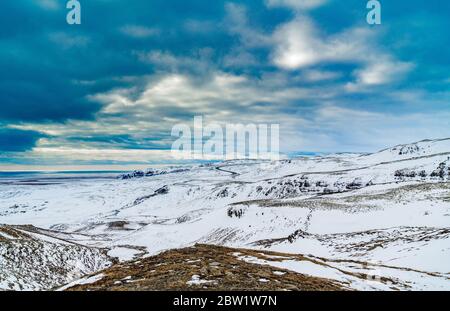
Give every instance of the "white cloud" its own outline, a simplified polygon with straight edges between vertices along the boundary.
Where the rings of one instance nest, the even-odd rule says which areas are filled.
[[[103,113],[110,114],[122,112],[128,114],[135,114],[141,116],[154,115],[158,110],[183,108],[190,113],[217,115],[223,114],[227,108],[232,112],[240,107],[246,107],[250,108],[256,103],[264,103],[272,104],[289,102],[290,100],[315,97],[314,90],[309,91],[305,88],[284,86],[275,88],[264,80],[255,80],[243,75],[234,75],[221,72],[213,72],[206,81],[197,81],[191,76],[180,74],[170,74],[164,75],[150,82],[143,92],[135,100],[131,99],[134,89],[121,89],[96,95],[91,98],[106,104]]]
[[[309,16],[299,12],[291,21],[281,24],[271,33],[265,33],[249,24],[245,7],[234,4],[226,4],[227,15],[227,23],[230,27],[230,32],[240,36],[241,45],[238,49],[251,66],[253,59],[249,50],[256,48],[267,48],[271,50],[270,61],[279,68],[290,71],[305,69],[311,70],[305,76],[309,81],[332,80],[332,73],[320,76],[314,67],[329,64],[350,64],[358,66],[353,73],[355,80],[348,83],[344,88],[348,91],[359,91],[364,90],[371,86],[387,84],[397,81],[414,68],[414,64],[398,60],[379,44],[381,33],[376,29],[365,27],[353,27],[337,33],[329,34],[323,33]],[[292,4],[298,7],[312,7],[320,2],[284,1],[273,0],[270,5]],[[225,61],[234,60],[229,56]]]
[[[151,142],[162,145],[171,145],[170,131],[173,126],[181,122],[191,122],[191,115],[203,115],[207,123],[213,122],[221,124],[232,123],[276,123],[301,125],[302,120],[294,115],[284,113],[282,108],[290,106],[293,100],[298,106],[303,99],[329,98],[334,95],[325,90],[318,91],[312,88],[291,87],[283,83],[273,84],[274,80],[280,82],[279,76],[273,77],[268,74],[258,79],[253,78],[243,75],[233,75],[218,71],[211,74],[208,79],[198,81],[195,77],[181,74],[170,74],[156,75],[148,78],[148,84],[142,89],[134,87],[129,88],[115,89],[108,92],[93,95],[88,99],[103,103],[103,108],[96,116],[96,121],[79,121],[73,120],[63,124],[48,124],[43,128],[41,124],[19,124],[16,128],[26,130],[38,130],[51,136],[40,141],[38,146],[48,148],[63,146],[73,148],[95,149],[108,143],[87,140],[83,141],[66,141],[66,137],[107,137],[117,135],[127,135],[134,139],[157,139]]]
[[[147,53],[145,52],[138,52],[137,55],[140,61],[149,63],[161,66],[172,67],[177,67],[183,64],[194,65],[197,61],[194,59],[186,57],[177,57],[168,52],[158,51],[152,51]]]
[[[273,43],[271,37],[263,33],[259,30],[253,25],[250,25],[247,16],[247,12],[244,6],[232,3],[226,3],[225,8],[227,13],[225,23],[227,25],[227,29],[230,33],[239,35],[243,46],[252,48],[259,47],[265,47],[269,46]]]
[[[311,19],[305,16],[298,16],[292,21],[282,25],[277,29],[273,35],[276,43],[273,55],[273,62],[281,68],[293,70],[306,67],[324,62],[351,62],[364,60],[368,57],[367,54],[372,55],[370,41],[375,34],[368,29],[355,28],[328,37],[320,33],[318,29]]]
[[[68,49],[76,47],[83,47],[87,46],[90,42],[90,38],[86,36],[80,35],[69,35],[68,33],[62,32],[57,32],[53,33],[50,33],[48,37],[49,37],[49,40],[56,44],[65,49]]]
[[[323,5],[328,1],[326,0],[266,0],[266,5],[269,7],[285,7],[290,8],[296,10],[301,10],[312,9]]]
[[[329,52],[325,44],[320,40],[318,32],[311,21],[306,18],[297,18],[297,19],[281,26],[277,29],[273,36],[276,43],[273,58],[274,65],[286,69],[296,69],[319,63],[322,60],[324,60]]]
[[[314,122],[318,124],[322,124],[324,129],[331,133],[330,138],[337,134],[340,137],[345,137],[345,141],[339,140],[335,140],[333,148],[336,150],[346,145],[348,150],[373,151],[400,143],[412,142],[424,139],[442,138],[448,136],[448,132],[444,130],[450,126],[450,113],[441,111],[439,112],[413,112],[400,114],[396,113],[367,111],[356,109],[345,108],[331,105],[332,106],[324,106],[318,109]]]
[[[102,161],[135,162],[142,162],[159,161],[162,159],[170,158],[170,150],[149,150],[127,149],[105,149],[83,148],[73,148],[61,147],[57,148],[37,147],[32,152],[34,156],[45,158],[54,157],[62,159],[69,159],[72,161],[85,161],[89,162]]]
[[[312,70],[306,70],[302,73],[301,77],[307,81],[311,82],[315,82],[331,80],[341,77],[341,73],[337,72],[322,70],[310,69]]]
[[[447,130],[450,126],[450,116],[447,112],[395,114],[387,112],[373,112],[360,109],[345,108],[334,101],[339,90],[311,86],[307,88],[292,87],[285,83],[289,78],[278,73],[273,77],[268,74],[257,79],[242,75],[233,75],[216,71],[208,80],[198,81],[191,76],[179,74],[168,74],[151,77],[146,87],[142,90],[137,88],[119,89],[95,95],[91,98],[104,103],[104,108],[97,116],[96,121],[70,121],[65,124],[47,124],[44,129],[41,124],[22,124],[15,127],[21,129],[38,130],[55,137],[41,139],[32,154],[37,158],[79,160],[150,161],[163,158],[168,159],[168,155],[164,153],[127,150],[108,149],[117,147],[113,145],[102,145],[94,141],[65,141],[66,137],[88,137],[122,135],[128,135],[133,138],[155,139],[162,146],[170,146],[175,138],[170,137],[170,128],[181,122],[193,127],[191,115],[203,115],[205,123],[217,123],[221,125],[228,123],[239,123],[243,124],[256,123],[280,124],[281,152],[304,151],[375,151],[384,147],[408,141],[448,136]],[[411,100],[407,94],[387,94],[406,104]],[[316,102],[314,106],[302,105],[303,100]],[[313,76],[323,73],[309,72]]]
[[[50,10],[55,10],[59,9],[59,5],[60,6],[57,0],[37,0],[35,3],[39,6],[45,9]]]
[[[366,86],[380,85],[392,82],[401,77],[413,68],[413,64],[397,60],[387,52],[376,45],[378,34],[369,28],[354,27],[339,33],[327,36],[321,33],[311,19],[305,16],[297,16],[294,20],[280,26],[273,34],[275,45],[272,60],[275,65],[286,70],[293,70],[310,67],[316,65],[330,63],[344,63],[355,64],[360,67],[354,71],[356,81],[348,84],[346,89],[355,91]]]
[[[259,63],[257,59],[253,54],[249,52],[244,49],[233,49],[229,54],[225,55],[222,62],[225,67],[229,67],[240,68],[238,67],[247,68],[256,65]]]
[[[392,82],[394,82],[410,71],[414,67],[413,64],[394,60],[388,57],[381,57],[377,59],[370,63],[370,62],[363,68],[355,70],[354,74],[356,77],[356,82],[351,82],[346,85],[346,89],[349,91],[356,91],[363,90],[368,87],[380,85]]]
[[[120,30],[122,33],[128,36],[139,39],[146,38],[159,34],[159,30],[157,29],[147,27],[138,25],[126,25],[122,27],[121,26]]]
[[[192,55],[188,56],[176,56],[168,52],[156,50],[148,52],[144,51],[135,51],[134,53],[141,62],[151,64],[166,71],[177,72],[187,71],[190,72],[200,72],[205,73],[214,69],[215,66],[211,59],[214,53],[212,48],[205,47],[192,52]]]
[[[385,83],[386,81],[390,81],[392,76],[406,72],[411,68],[411,64],[400,62],[395,62],[379,60],[378,62],[375,62],[362,70],[356,71],[357,76],[359,81],[363,84],[370,85],[376,85]]]

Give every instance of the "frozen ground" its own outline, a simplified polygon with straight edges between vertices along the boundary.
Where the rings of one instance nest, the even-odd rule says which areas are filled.
[[[72,180],[68,182],[38,184],[0,184],[0,223],[8,225],[0,233],[0,289],[27,289],[18,285],[32,277],[34,284],[30,289],[47,289],[73,281],[82,274],[88,274],[110,264],[113,257],[124,260],[157,254],[165,250],[190,246],[198,243],[267,250],[308,256],[327,263],[327,267],[306,262],[299,263],[292,260],[274,263],[260,262],[314,276],[329,278],[342,282],[344,277],[359,271],[375,277],[369,280],[358,278],[353,282],[345,279],[353,289],[450,289],[450,138],[398,146],[370,155],[345,154],[277,161],[231,161],[210,165],[154,172],[148,176],[123,179]],[[44,269],[38,276],[26,272],[27,263],[21,263],[20,254],[13,258],[5,255],[13,246],[13,237],[7,233],[10,229],[23,230],[15,226],[30,225],[26,238],[47,245],[59,245],[61,241],[80,247],[72,257],[82,263],[91,260],[92,256],[101,259],[98,265],[91,265],[51,282],[52,274]],[[52,254],[41,252],[35,255],[51,259]],[[394,285],[386,287],[386,278]],[[102,258],[103,251],[110,255]],[[28,232],[39,231],[38,235]]]

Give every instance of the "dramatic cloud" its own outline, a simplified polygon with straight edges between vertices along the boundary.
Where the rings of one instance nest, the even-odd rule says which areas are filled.
[[[3,24],[12,26],[0,28],[0,120],[1,164],[61,165],[111,165],[156,162],[166,158],[174,138],[170,136],[172,127],[179,122],[190,124],[194,115],[203,115],[205,122],[232,123],[279,123],[281,128],[281,147],[283,152],[300,151],[373,151],[388,145],[421,139],[450,136],[448,77],[450,60],[444,47],[450,45],[448,11],[446,6],[415,0],[405,9],[403,3],[387,2],[382,7],[388,12],[381,26],[371,27],[365,23],[366,7],[360,0],[336,1],[306,0],[214,1],[205,5],[205,1],[83,1],[83,24],[75,27],[65,24],[65,6],[60,1],[35,0],[31,1],[5,1],[0,14]]]
[[[273,56],[273,62],[278,66],[285,69],[292,70],[325,63],[339,63],[356,64],[362,67],[354,71],[356,82],[349,83],[348,88],[355,91],[358,87],[390,83],[413,68],[413,64],[397,60],[383,49],[375,45],[378,33],[374,29],[358,27],[349,29],[337,34],[326,36],[322,34],[307,16],[298,16],[295,20],[279,27],[273,36],[277,44]]]

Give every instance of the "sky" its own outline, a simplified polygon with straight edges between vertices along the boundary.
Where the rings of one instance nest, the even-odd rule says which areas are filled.
[[[206,123],[257,123],[280,124],[280,148],[283,153],[310,152],[373,152],[393,145],[427,139],[450,137],[450,18],[450,2],[437,0],[382,0],[382,25],[369,25],[366,21],[366,0],[250,0],[245,1],[167,0],[81,0],[82,25],[69,25],[66,21],[66,0],[3,0],[0,7],[0,170],[60,167],[145,165],[171,162],[170,150],[175,137],[171,136],[172,127],[180,122],[193,126],[193,116],[202,115]]]

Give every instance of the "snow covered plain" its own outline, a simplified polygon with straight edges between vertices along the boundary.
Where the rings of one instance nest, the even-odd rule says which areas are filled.
[[[450,290],[450,139],[425,141],[391,148],[372,154],[343,154],[318,157],[307,157],[273,162],[244,160],[170,170],[149,176],[120,179],[74,180],[69,182],[38,184],[0,184],[0,223],[6,225],[0,226],[0,289],[48,289],[58,287],[112,264],[115,257],[122,261],[157,254],[165,250],[190,246],[199,243],[265,250],[302,255],[312,260],[299,262],[294,256],[281,261],[258,260],[262,263],[310,275],[338,280],[353,289]],[[65,252],[31,252],[40,258],[31,261],[14,248],[28,246],[33,240],[40,249],[71,246],[69,258],[57,262],[62,265],[75,258],[78,263],[70,271],[58,270],[56,278],[54,270],[40,269],[40,273],[28,273],[28,267],[39,262],[53,262]],[[18,235],[26,241],[16,244]]]

